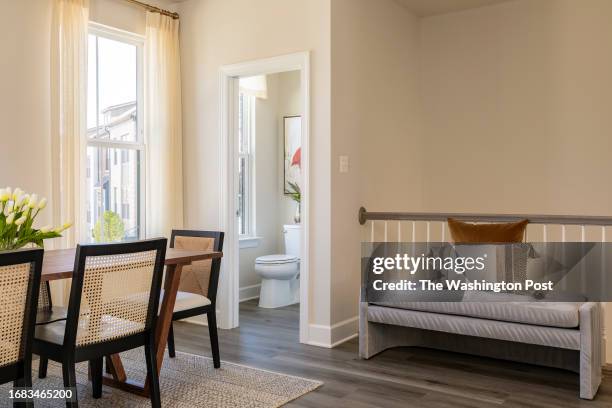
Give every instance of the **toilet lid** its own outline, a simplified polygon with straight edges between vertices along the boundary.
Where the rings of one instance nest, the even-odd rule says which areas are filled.
[[[258,264],[280,264],[293,263],[299,261],[298,257],[291,255],[286,255],[284,254],[280,255],[269,255],[263,256],[256,258],[255,263]]]

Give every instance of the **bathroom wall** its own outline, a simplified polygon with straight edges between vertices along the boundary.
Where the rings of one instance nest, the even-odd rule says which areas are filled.
[[[240,300],[258,297],[260,280],[254,269],[255,259],[260,256],[284,252],[284,238],[281,227],[285,224],[293,224],[296,204],[283,194],[283,153],[284,149],[283,116],[301,114],[300,85],[300,76],[299,71],[271,75],[267,77],[268,90],[266,99],[256,99],[255,160],[255,198],[256,204],[255,225],[255,235],[260,238],[256,247],[241,248],[239,256],[240,276]]]
[[[284,238],[282,230],[282,225],[287,224],[294,224],[294,218],[296,211],[297,205],[294,201],[284,194],[284,164],[283,160],[284,150],[284,128],[283,117],[301,115],[303,111],[302,106],[302,101],[300,89],[300,71],[293,71],[272,75],[278,80],[278,97],[277,118],[278,140],[278,169],[277,194],[281,199],[278,216],[280,217],[279,221],[281,226],[278,230],[278,249],[282,254],[284,251]]]

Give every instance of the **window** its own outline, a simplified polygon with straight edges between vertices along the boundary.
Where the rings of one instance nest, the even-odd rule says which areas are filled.
[[[239,123],[238,128],[239,157],[238,164],[238,221],[239,235],[245,237],[254,235],[253,219],[255,211],[254,206],[252,182],[252,175],[254,163],[252,148],[254,135],[255,103],[255,98],[240,92],[239,97],[238,119]]]
[[[88,70],[86,176],[85,184],[86,190],[87,236],[90,242],[103,242],[138,239],[144,235],[142,206],[144,194],[144,143],[141,120],[143,103],[142,92],[142,52],[143,42],[140,37],[91,23],[88,40]]]

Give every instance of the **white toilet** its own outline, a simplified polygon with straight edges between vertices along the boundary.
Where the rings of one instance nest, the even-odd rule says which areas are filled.
[[[269,255],[258,257],[255,261],[255,271],[262,277],[259,301],[259,307],[266,308],[276,308],[294,304],[299,302],[299,275],[300,253],[301,225],[297,224],[295,225],[284,225],[283,228],[286,254],[276,255]]]

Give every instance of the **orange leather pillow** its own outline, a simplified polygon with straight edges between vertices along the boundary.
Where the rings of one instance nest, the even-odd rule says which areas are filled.
[[[523,241],[524,233],[529,220],[523,220],[518,222],[510,223],[480,224],[467,223],[450,218],[448,218],[448,225],[452,238],[455,243],[518,243]]]

